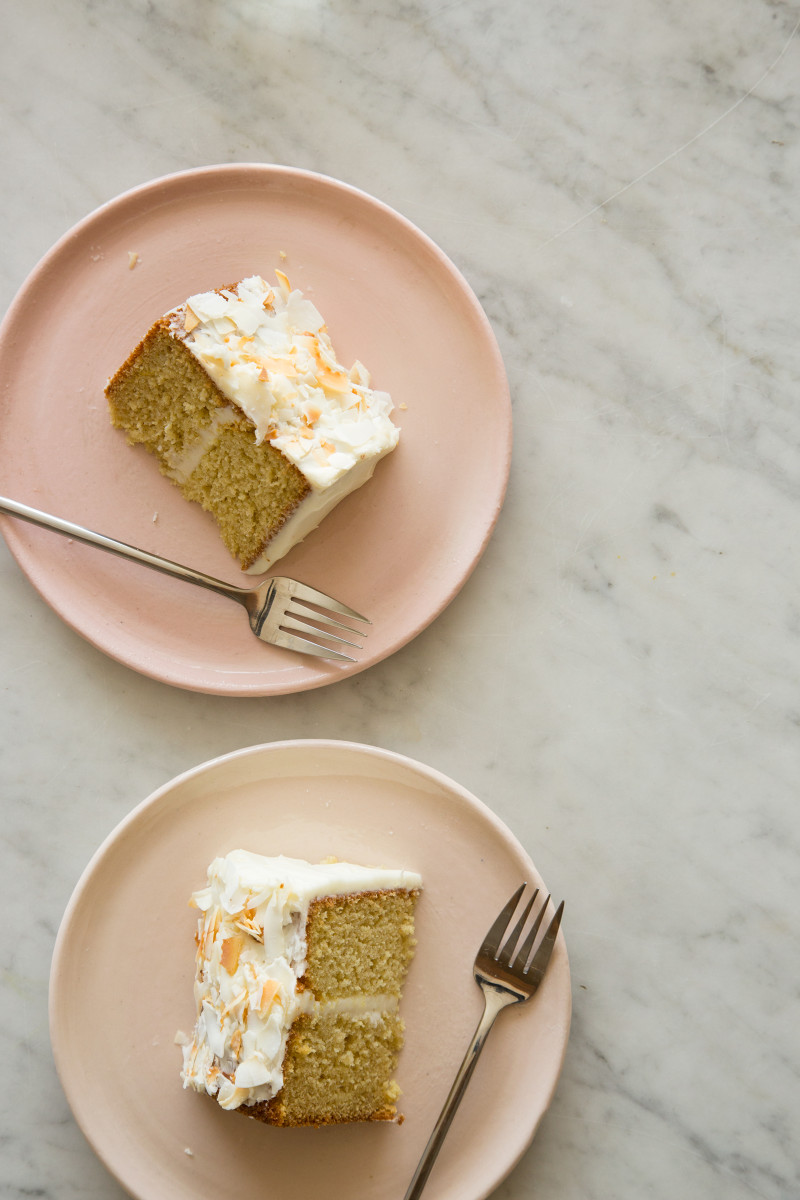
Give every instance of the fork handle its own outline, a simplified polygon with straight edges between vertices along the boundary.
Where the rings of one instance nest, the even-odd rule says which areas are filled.
[[[493,988],[490,984],[482,985],[484,994],[484,1010],[453,1084],[403,1200],[419,1200],[459,1104],[463,1096],[489,1033],[497,1016],[502,1009],[517,1000],[516,996]]]
[[[185,566],[98,533],[4,497],[0,497],[0,512],[19,518],[139,563],[150,568],[216,592],[242,602],[248,590],[227,583]]]

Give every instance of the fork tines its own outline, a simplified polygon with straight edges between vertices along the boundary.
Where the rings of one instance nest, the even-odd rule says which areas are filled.
[[[295,607],[286,609],[280,623],[281,629],[298,633],[316,635],[324,639],[359,649],[363,648],[362,643],[343,636],[339,633],[332,633],[333,628],[349,634],[363,637],[367,635],[321,613],[308,609],[303,610]]]
[[[348,655],[309,639],[309,635],[356,649],[363,649],[363,643],[351,639],[367,637],[367,631],[352,627],[352,622],[361,622],[369,626],[370,621],[350,607],[307,585],[288,578],[283,578],[275,581],[289,602],[280,619],[279,628],[286,634],[306,636],[286,638],[287,644],[293,643],[290,648],[300,649],[323,656],[355,661]],[[342,616],[346,621],[335,619]]]
[[[351,608],[330,596],[301,582],[285,577],[273,579],[276,584],[280,584],[285,593],[306,604],[314,605],[341,615],[367,624],[371,624],[370,620]]]
[[[524,940],[519,944],[528,918],[540,892],[537,887],[523,908],[520,916],[511,933],[506,933],[527,885],[523,882],[500,913],[487,934],[480,952],[486,955],[516,974],[524,975],[528,979],[540,979],[549,961],[563,914],[564,902],[560,903],[544,934],[536,951],[531,958],[541,925],[551,899],[549,894],[541,906]]]

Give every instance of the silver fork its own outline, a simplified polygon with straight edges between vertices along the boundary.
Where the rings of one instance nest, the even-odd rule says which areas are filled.
[[[163,573],[218,593],[240,603],[247,611],[252,632],[263,641],[291,650],[324,658],[355,661],[350,655],[325,645],[326,640],[361,649],[361,644],[343,635],[365,637],[367,632],[335,618],[346,618],[348,622],[370,623],[366,617],[322,592],[288,577],[273,577],[251,589],[241,588],[195,570],[4,497],[0,497],[0,512],[19,518],[134,561]]]
[[[522,883],[495,920],[477,954],[473,968],[474,977],[484,993],[484,1011],[449,1094],[403,1200],[416,1200],[421,1195],[457,1108],[463,1096],[493,1023],[502,1009],[512,1004],[526,1001],[534,995],[541,983],[550,960],[564,909],[564,901],[560,903],[532,957],[537,936],[551,896],[544,901],[525,939],[517,949],[528,917],[539,893],[537,888],[524,907],[516,924],[507,938],[508,928],[527,884]]]

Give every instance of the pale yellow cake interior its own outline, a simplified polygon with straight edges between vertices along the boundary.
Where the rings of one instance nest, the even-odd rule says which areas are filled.
[[[113,424],[124,431],[130,444],[141,444],[158,459],[161,471],[175,482],[186,498],[197,502],[216,519],[224,544],[245,569],[257,561],[270,540],[310,489],[306,479],[294,465],[266,441],[256,446],[253,422],[228,402],[189,350],[169,332],[167,321],[158,321],[108,384],[106,391]],[[186,463],[193,469],[186,474]]]
[[[307,929],[308,951],[307,970],[300,983],[319,1001],[344,1001],[355,997],[388,998],[390,1004],[370,1017],[323,1010],[320,1015],[298,1017],[291,1029],[284,1064],[284,1087],[272,1101],[240,1108],[241,1112],[276,1125],[319,1124],[353,1121],[394,1119],[399,1088],[393,1077],[403,1040],[403,1025],[396,1006],[414,947],[414,908],[418,893],[401,890],[346,895],[318,900],[310,905]]]

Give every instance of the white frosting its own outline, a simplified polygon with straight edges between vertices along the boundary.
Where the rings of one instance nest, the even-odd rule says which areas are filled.
[[[210,864],[207,886],[194,894],[191,902],[200,909],[195,996],[197,1019],[192,1038],[184,1041],[182,1078],[185,1086],[214,1095],[224,1109],[271,1099],[283,1085],[282,1069],[288,1032],[299,1013],[349,1013],[376,1020],[397,1006],[396,998],[379,996],[347,998],[320,1004],[308,990],[296,990],[306,966],[306,923],[310,902],[321,897],[388,889],[418,889],[423,884],[419,875],[409,871],[363,867],[341,862],[314,864],[286,857],[268,858],[238,849]]]
[[[291,286],[283,273],[276,272],[280,284],[274,291],[259,275],[240,281],[235,288],[193,295],[186,303],[184,326],[171,326],[228,399],[238,406],[254,423],[257,443],[267,440],[296,465],[314,490],[322,491],[333,486],[363,461],[376,461],[396,446],[400,433],[389,417],[393,407],[389,393],[371,390],[368,371],[358,361],[348,370],[338,360],[322,317],[311,301]]]

